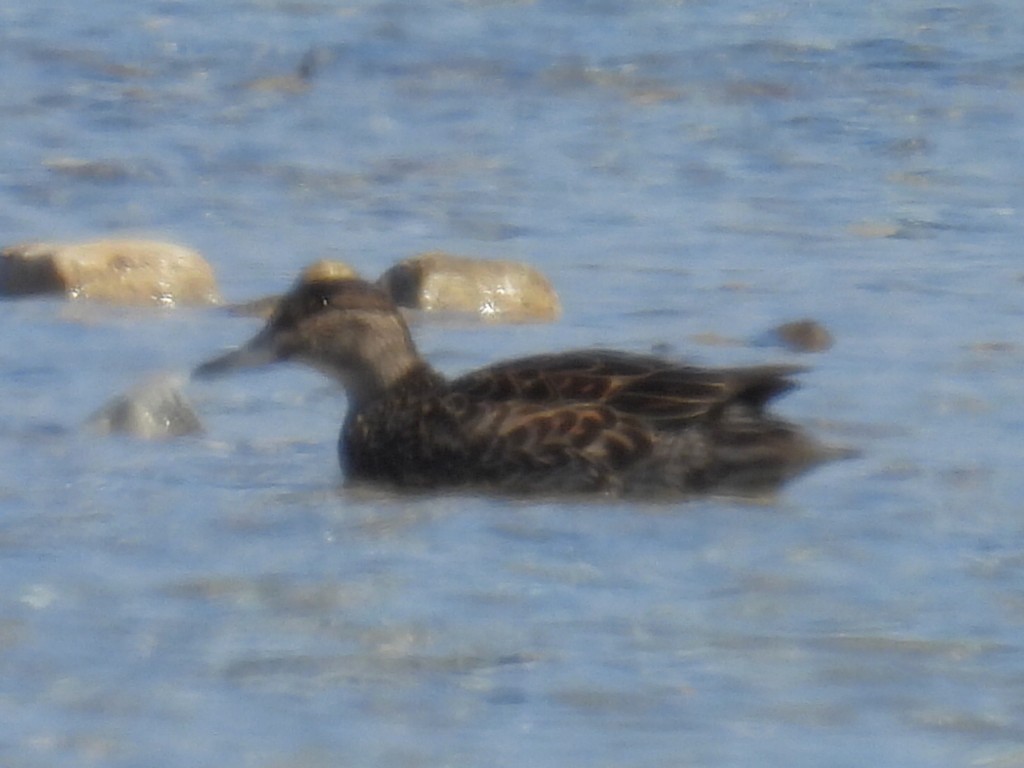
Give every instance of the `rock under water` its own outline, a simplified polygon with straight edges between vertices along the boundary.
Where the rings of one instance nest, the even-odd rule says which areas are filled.
[[[100,434],[124,434],[148,440],[155,440],[197,434],[204,432],[200,419],[183,391],[184,376],[165,374],[148,379],[126,393],[117,396],[87,419],[87,427]]]

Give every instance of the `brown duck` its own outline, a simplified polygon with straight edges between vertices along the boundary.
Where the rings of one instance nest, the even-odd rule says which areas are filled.
[[[598,350],[539,355],[499,363],[448,381],[420,357],[401,314],[391,300],[374,285],[358,279],[315,279],[300,282],[280,303],[263,330],[246,345],[197,367],[196,376],[207,377],[240,367],[280,360],[302,361],[341,381],[350,404],[339,442],[340,460],[350,480],[375,482],[413,489],[476,487],[511,493],[603,493],[645,495],[708,493],[762,493],[836,454],[795,426],[765,413],[765,403],[795,386],[791,378],[800,368],[779,365],[718,369],[693,367],[647,355]]]

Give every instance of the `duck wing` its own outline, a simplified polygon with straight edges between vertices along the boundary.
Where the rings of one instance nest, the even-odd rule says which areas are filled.
[[[758,414],[768,401],[797,386],[791,377],[803,369],[797,366],[775,365],[713,369],[679,364],[659,357],[601,350],[588,350],[557,354],[532,356],[501,363],[468,374],[451,382],[451,391],[464,394],[472,400],[497,402],[576,403],[598,405],[653,422],[661,429],[679,428],[704,419],[714,420],[733,413]]]
[[[498,402],[474,400],[452,392],[444,398],[444,410],[457,421],[469,452],[467,463],[474,473],[503,485],[514,486],[546,484],[552,489],[579,491],[599,489],[610,490],[617,484],[620,473],[652,453],[657,438],[649,424],[605,405],[574,402],[544,404],[520,400]]]

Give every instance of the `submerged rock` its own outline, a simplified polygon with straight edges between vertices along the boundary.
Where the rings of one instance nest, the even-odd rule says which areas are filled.
[[[819,322],[811,319],[803,319],[781,324],[770,332],[769,339],[794,352],[821,352],[833,347],[833,338],[830,332]]]
[[[125,434],[142,439],[153,440],[203,433],[203,428],[198,416],[182,389],[184,377],[173,375],[162,375],[146,381],[126,393],[115,398],[87,419],[87,427],[100,434]]]
[[[308,91],[311,86],[314,77],[324,64],[330,60],[331,56],[328,51],[318,48],[311,48],[305,54],[294,72],[287,74],[262,77],[251,80],[243,84],[244,90],[267,93],[275,93],[295,95]]]
[[[0,295],[64,294],[70,297],[133,305],[217,304],[221,300],[212,268],[200,254],[180,245],[157,241],[125,239],[105,239],[81,243],[34,242],[6,247],[0,254]]]
[[[522,263],[502,260],[487,260],[456,256],[440,252],[428,252],[399,262],[384,273],[377,283],[399,306],[428,311],[471,313],[485,320],[499,322],[547,322],[557,319],[561,312],[560,300],[549,281],[534,268]]]

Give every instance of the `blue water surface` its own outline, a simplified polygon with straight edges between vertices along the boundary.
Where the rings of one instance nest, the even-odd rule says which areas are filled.
[[[1021,407],[1024,208],[1024,18],[1009,0],[945,2],[459,1],[423,3],[248,0],[60,3],[10,0],[0,8],[0,230],[6,243],[142,234],[190,245],[211,260],[227,298],[241,301],[281,290],[313,259],[343,259],[370,277],[410,254],[433,249],[531,262],[551,277],[564,302],[557,325],[466,328],[425,322],[414,330],[425,356],[451,374],[511,355],[582,346],[658,349],[711,365],[786,359],[810,365],[803,388],[780,403],[779,411],[862,456],[818,470],[761,504],[715,499],[671,503],[518,501],[465,496],[401,497],[344,488],[334,449],[345,398],[312,372],[286,368],[188,388],[207,429],[203,436],[156,442],[98,436],[81,427],[95,408],[157,371],[183,371],[256,331],[255,321],[208,310],[137,311],[31,299],[5,303],[0,336],[0,762],[5,766],[706,766],[1024,766],[1024,486]],[[803,357],[763,343],[770,327],[807,316],[827,326],[837,341],[827,353]]]

